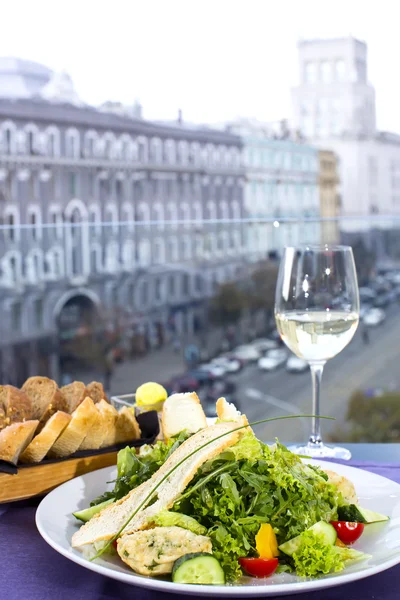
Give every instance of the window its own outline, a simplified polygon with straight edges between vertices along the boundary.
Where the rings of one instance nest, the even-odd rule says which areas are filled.
[[[144,267],[150,265],[151,261],[151,248],[149,240],[145,239],[139,242],[139,262],[140,266]]]
[[[123,183],[120,179],[116,179],[115,182],[115,192],[116,200],[119,201],[123,200],[124,192],[124,188]]]
[[[320,67],[320,78],[323,83],[330,83],[332,79],[332,67],[330,62],[328,61],[322,61]]]
[[[138,145],[138,159],[140,163],[143,163],[147,161],[148,155],[148,148],[147,139],[145,138],[140,137],[137,141]]]
[[[69,172],[71,173],[68,173],[68,188],[70,197],[74,198],[78,195],[77,184],[77,174],[73,172]]]
[[[139,301],[141,306],[147,306],[149,302],[149,285],[147,281],[142,281],[142,282],[139,289]]]
[[[20,332],[22,328],[22,306],[20,302],[15,302],[12,304],[11,311],[11,326],[12,330],[16,332]]]
[[[27,154],[32,155],[36,153],[36,144],[35,133],[30,129],[27,134]]]
[[[41,227],[40,209],[37,207],[30,207],[28,214],[28,222],[31,227],[31,231],[32,239],[36,242],[41,236]]]
[[[70,158],[79,158],[80,149],[79,148],[79,131],[72,129],[66,132],[66,137],[65,141],[66,149],[66,156]]]
[[[43,302],[41,298],[38,298],[34,300],[33,307],[33,311],[34,327],[37,329],[41,329],[43,326]]]
[[[182,251],[183,259],[186,260],[190,260],[192,252],[191,251],[191,241],[190,237],[186,236],[184,236],[182,240]]]
[[[154,244],[154,262],[160,264],[166,263],[165,262],[165,250],[164,241],[161,239],[157,239]]]
[[[304,78],[306,83],[316,83],[316,63],[310,61],[305,63],[304,74]]]
[[[157,223],[157,228],[160,229],[164,229],[165,225],[164,215],[164,211],[163,207],[160,203],[156,203],[153,208],[154,221],[158,222]]]
[[[335,61],[335,77],[336,81],[344,81],[345,77],[345,65],[344,60],[340,59]]]
[[[178,259],[178,241],[175,237],[170,239],[168,243],[169,255],[169,261],[172,262],[176,262]]]
[[[168,295],[173,298],[175,297],[176,293],[176,280],[175,275],[170,275],[168,279]]]
[[[187,142],[183,141],[180,141],[178,147],[179,164],[187,164],[188,160],[188,146]]]
[[[96,151],[96,142],[98,139],[96,132],[92,131],[90,131],[85,134],[84,153],[86,158],[91,158],[95,157]]]

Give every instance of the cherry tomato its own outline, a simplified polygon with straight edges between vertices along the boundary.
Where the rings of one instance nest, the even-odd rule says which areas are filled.
[[[337,521],[331,522],[337,533],[338,537],[344,544],[348,545],[352,544],[359,539],[362,534],[364,530],[364,524],[356,522]]]
[[[278,558],[265,559],[263,558],[240,558],[239,562],[244,571],[250,575],[254,577],[264,578],[272,575],[275,571],[278,565]]]
[[[117,550],[117,540],[115,540],[112,542],[112,546],[116,549],[114,550]]]

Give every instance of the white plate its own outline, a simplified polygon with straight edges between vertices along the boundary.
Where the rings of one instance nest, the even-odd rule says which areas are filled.
[[[391,517],[390,522],[368,525],[362,537],[353,547],[372,555],[369,560],[351,566],[341,573],[310,580],[302,579],[294,575],[285,573],[265,579],[256,579],[245,577],[235,585],[219,586],[207,586],[180,584],[173,583],[167,580],[149,578],[136,574],[115,557],[89,562],[81,553],[70,546],[71,537],[79,526],[71,513],[76,510],[86,508],[91,500],[105,491],[107,482],[115,478],[117,468],[109,467],[78,477],[63,484],[47,495],[39,505],[36,515],[36,522],[39,532],[48,544],[61,554],[72,561],[100,574],[129,584],[171,593],[191,594],[196,596],[275,596],[299,593],[336,586],[373,575],[400,563],[400,485],[383,477],[356,468],[319,461],[309,461],[309,463],[332,469],[354,482],[362,506],[385,514]]]

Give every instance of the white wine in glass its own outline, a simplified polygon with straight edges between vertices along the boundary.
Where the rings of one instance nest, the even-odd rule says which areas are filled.
[[[352,249],[346,246],[319,246],[307,245],[303,247],[291,247],[285,248],[280,266],[276,291],[275,316],[278,330],[284,342],[296,355],[309,363],[311,371],[313,392],[313,411],[312,432],[306,445],[295,446],[290,449],[299,454],[315,457],[351,458],[350,452],[346,448],[326,446],[322,441],[320,427],[320,391],[323,368],[327,360],[335,356],[344,349],[353,337],[359,323],[359,298],[357,278]]]

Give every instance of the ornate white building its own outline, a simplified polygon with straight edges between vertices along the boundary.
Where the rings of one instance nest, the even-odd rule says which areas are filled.
[[[243,189],[242,142],[237,135],[205,128],[187,128],[183,125],[167,126],[86,106],[79,99],[68,76],[54,74],[41,65],[14,59],[0,61],[0,133],[0,305],[2,313],[0,337],[1,382],[19,383],[29,374],[48,373],[57,379],[64,341],[97,322],[122,322],[125,329],[140,331],[150,343],[180,332],[189,334],[198,328],[204,316],[205,301],[219,282],[236,278],[242,267],[245,240],[240,220],[243,214]]]

